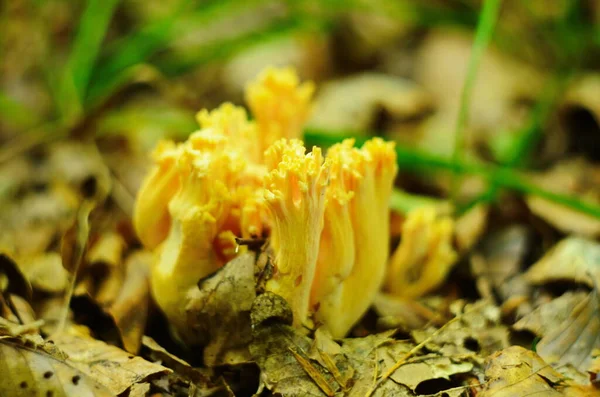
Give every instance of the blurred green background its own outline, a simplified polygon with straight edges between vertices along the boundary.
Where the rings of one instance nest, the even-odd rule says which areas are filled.
[[[96,143],[124,196],[133,197],[148,165],[147,154],[159,138],[183,139],[196,128],[195,113],[202,108],[213,108],[225,100],[243,105],[243,87],[266,65],[293,65],[302,78],[316,81],[318,88],[314,113],[307,126],[307,143],[326,144],[347,136],[366,137],[376,134],[397,141],[402,176],[397,184],[405,191],[458,201],[461,208],[498,199],[501,188],[542,197],[595,217],[600,217],[599,194],[580,195],[573,186],[530,179],[529,171],[547,172],[568,157],[594,163],[600,159],[600,2],[593,0],[409,0],[289,1],[87,0],[10,0],[2,3],[0,21],[0,162],[5,163],[57,140],[76,140]],[[393,206],[405,210],[415,203],[398,191]]]

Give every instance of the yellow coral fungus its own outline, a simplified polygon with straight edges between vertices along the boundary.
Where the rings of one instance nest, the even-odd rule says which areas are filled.
[[[265,200],[271,216],[272,227],[271,242],[275,252],[275,272],[271,280],[267,282],[266,289],[287,299],[294,315],[294,324],[299,327],[308,319],[310,291],[314,275],[319,249],[320,236],[323,224],[325,197],[328,173],[328,166],[323,160],[320,149],[315,147],[310,154],[305,154],[305,149],[301,141],[295,140],[288,141],[284,139],[273,144],[265,153],[266,162],[270,172],[265,179]]]
[[[320,240],[320,246],[315,277],[311,293],[311,306],[317,309],[323,298],[331,293],[341,282],[347,278],[351,271],[355,260],[355,247],[354,234],[349,203],[354,193],[350,191],[348,186],[349,173],[353,172],[344,162],[343,154],[352,148],[353,141],[347,141],[342,144],[336,144],[328,150],[327,157],[330,162],[330,181],[326,193],[324,225]]]
[[[434,208],[430,207],[423,207],[411,211],[402,227],[401,242],[391,258],[386,283],[387,290],[394,295],[410,298],[419,297],[441,285],[457,259],[457,255],[452,246],[452,236],[454,225],[453,219],[446,217],[438,217]]]
[[[338,157],[346,169],[342,175],[345,188],[354,194],[348,203],[348,216],[341,212],[336,220],[327,225],[347,225],[346,215],[350,218],[354,239],[354,263],[349,273],[332,291],[317,302],[318,309],[315,314],[315,319],[325,325],[334,337],[343,337],[368,309],[383,282],[388,258],[389,232],[389,201],[397,169],[394,145],[375,138],[365,143],[362,149],[353,148],[353,141],[349,140],[334,148],[331,156]],[[342,250],[327,254],[331,261],[336,259],[347,260]],[[330,266],[347,271],[346,264],[331,262]],[[340,249],[346,249],[350,244],[339,241],[336,246]],[[342,235],[349,235],[347,229]],[[324,287],[314,285],[313,289]],[[328,237],[324,230],[324,239]],[[329,266],[324,262],[321,266]]]
[[[297,139],[301,137],[304,124],[309,115],[312,95],[314,91],[314,84],[310,82],[300,83],[296,72],[291,68],[268,68],[261,73],[256,81],[249,84],[246,89],[246,101],[256,119],[260,134],[260,145],[261,153],[280,138]]]
[[[196,117],[202,129],[213,129],[224,135],[232,145],[232,149],[239,151],[250,161],[255,163],[259,163],[262,157],[262,152],[260,147],[256,143],[259,138],[255,124],[249,121],[245,109],[234,105],[230,103],[225,103],[216,109],[211,111],[204,109],[199,112]]]
[[[274,257],[275,269],[265,288],[287,300],[293,312],[295,327],[308,324],[314,319],[327,327],[334,336],[343,337],[368,309],[382,284],[388,257],[389,223],[389,202],[396,170],[394,145],[377,138],[368,141],[361,149],[355,148],[353,139],[333,146],[325,159],[316,146],[308,155],[299,137],[308,114],[314,86],[310,83],[301,84],[292,69],[268,69],[246,89],[247,101],[257,121],[249,121],[244,109],[227,103],[212,111],[202,110],[197,116],[201,128],[180,145],[164,143],[157,149],[155,170],[148,177],[137,198],[135,224],[142,243],[158,252],[158,261],[152,272],[152,292],[158,304],[183,339],[194,339],[188,333],[185,309],[189,294],[200,279],[210,274],[236,255],[235,237],[269,236]]]
[[[179,188],[179,179],[175,164],[181,152],[181,147],[169,141],[161,141],[153,153],[153,157],[156,164],[144,181],[138,193],[133,216],[133,224],[138,235],[143,244],[149,248],[154,248],[164,240],[169,232],[171,220],[168,210],[168,204]]]
[[[152,291],[157,303],[167,316],[174,327],[180,332],[186,328],[185,304],[187,295],[200,279],[212,273],[224,264],[219,258],[219,254],[214,246],[218,242],[217,238],[222,231],[232,204],[230,187],[243,163],[229,152],[216,150],[208,138],[203,144],[204,150],[199,150],[186,145],[179,156],[176,167],[179,179],[179,189],[168,205],[172,221],[169,235],[159,249],[159,258],[152,271]],[[200,138],[196,135],[196,144],[200,143]]]

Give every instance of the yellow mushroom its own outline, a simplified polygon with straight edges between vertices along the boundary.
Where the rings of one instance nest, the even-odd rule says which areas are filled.
[[[452,245],[452,239],[454,223],[450,217],[437,215],[435,208],[431,207],[421,207],[410,212],[402,227],[401,242],[391,258],[386,283],[386,289],[393,295],[409,298],[419,297],[441,285],[457,260],[458,256]]]
[[[319,242],[323,224],[325,196],[328,174],[328,163],[324,163],[320,148],[314,147],[311,153],[305,154],[305,149],[301,141],[283,139],[273,144],[265,153],[266,164],[270,171],[265,180],[265,198],[271,221],[271,243],[275,253],[275,270],[273,276],[266,284],[266,289],[283,297],[289,303],[293,313],[295,326],[302,326],[308,318],[310,293],[319,251]]]
[[[180,333],[184,333],[187,326],[185,308],[189,291],[194,288],[199,280],[215,271],[224,264],[216,247],[219,235],[223,233],[225,224],[232,204],[231,186],[244,162],[228,151],[216,150],[213,142],[206,141],[201,149],[193,148],[189,145],[184,146],[176,165],[180,187],[169,203],[168,208],[172,220],[169,234],[158,250],[158,259],[152,270],[151,284],[153,295],[158,305],[167,316],[171,325]],[[201,140],[196,136],[196,145]]]
[[[308,117],[311,109],[311,101],[315,85],[311,82],[300,83],[298,76],[293,68],[267,68],[258,76],[257,80],[247,85],[245,94],[246,101],[256,120],[260,136],[259,146],[261,154],[280,138],[292,139],[301,139],[304,124]]]
[[[322,254],[327,256],[329,263],[323,262],[319,266],[331,266],[341,275],[347,274],[340,282],[334,283],[322,277],[321,282],[330,283],[325,287],[314,284],[313,289],[332,290],[316,302],[315,320],[327,327],[334,337],[343,337],[350,329],[366,312],[383,283],[389,252],[389,202],[397,169],[395,152],[393,143],[376,138],[365,143],[361,149],[354,148],[352,140],[345,141],[339,146],[332,148],[332,163],[341,162],[345,170],[341,174],[344,181],[344,190],[353,193],[347,205],[348,212],[339,211],[336,220],[330,220],[325,226],[329,228],[343,227],[344,232],[338,234],[339,242],[327,245],[336,251]],[[345,261],[350,260],[344,249],[354,248],[354,261],[349,272]],[[353,233],[353,243],[340,241]],[[333,233],[324,230],[323,238],[328,239]],[[348,231],[348,221],[349,217],[353,232]]]
[[[160,141],[153,153],[155,165],[143,182],[137,196],[133,217],[133,224],[137,234],[143,244],[148,248],[153,249],[165,239],[169,232],[171,220],[168,210],[168,204],[179,188],[179,179],[175,164],[181,152],[181,147],[169,141]]]

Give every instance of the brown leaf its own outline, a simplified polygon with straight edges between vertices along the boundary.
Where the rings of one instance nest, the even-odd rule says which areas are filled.
[[[487,381],[479,397],[509,397],[535,395],[551,397],[556,396],[562,396],[563,394],[555,390],[554,386],[562,381],[562,376],[555,371],[534,352],[518,346],[512,346],[488,356],[485,372]]]
[[[473,368],[473,364],[466,359],[460,360],[452,360],[447,357],[432,356],[422,356],[417,359],[408,362],[396,370],[390,378],[396,382],[405,385],[415,392],[417,387],[423,382],[434,379],[449,379],[452,375],[470,372]],[[386,365],[391,366],[395,361],[392,357],[386,356]]]
[[[513,325],[513,328],[517,330],[526,330],[531,332],[540,337],[547,335],[555,329],[559,325],[568,320],[575,307],[581,302],[586,299],[587,293],[581,292],[568,292],[559,297],[541,305],[532,312],[522,318]]]
[[[391,118],[403,119],[413,117],[428,110],[431,106],[430,100],[426,93],[411,81],[389,75],[372,73],[365,73],[325,84],[321,89],[316,99],[312,116],[308,123],[311,128],[321,129],[333,131],[354,131],[363,133],[374,128],[380,114],[384,112]]]
[[[484,204],[478,204],[456,219],[454,232],[455,236],[455,240],[458,247],[459,252],[463,253],[469,251],[474,245],[478,243],[484,232],[487,225],[487,221],[489,210],[489,206]]]
[[[586,239],[579,237],[568,237],[562,240],[549,251],[527,271],[526,276],[527,280],[535,284],[541,284],[555,281],[568,280],[573,282],[582,283],[592,288],[595,283],[600,284],[600,267],[597,265],[600,260],[600,244],[593,240]]]
[[[96,279],[91,281],[96,285],[94,291],[89,291],[100,305],[110,305],[116,298],[123,285],[124,273],[124,269],[122,261],[122,255],[125,248],[125,241],[120,235],[114,232],[110,232],[102,235],[90,248],[86,256],[86,270],[87,276]],[[103,274],[102,278],[98,280],[98,274]]]
[[[568,364],[581,371],[585,371],[589,368],[592,361],[592,350],[600,348],[600,305],[597,291],[595,288],[587,297],[576,305],[567,319],[561,323],[557,323],[552,330],[541,339],[537,346],[537,353],[548,362],[564,366]]]
[[[600,192],[598,188],[600,180],[600,169],[592,163],[587,162],[580,158],[562,160],[548,171],[532,175],[531,179],[542,188],[555,193],[576,197],[584,202],[594,205],[600,204]],[[527,204],[532,212],[564,233],[591,238],[600,236],[600,220],[593,216],[577,211],[535,195],[527,195],[526,200]]]
[[[133,385],[147,380],[152,377],[168,374],[170,370],[160,365],[149,362],[140,357],[134,357],[125,351],[95,339],[70,332],[58,335],[54,341],[59,348],[69,356],[68,363],[106,387],[114,395],[118,395],[126,391]]]
[[[120,293],[116,297],[113,303],[107,310],[114,320],[119,330],[123,345],[126,351],[136,354],[139,350],[147,321],[150,298],[149,275],[149,269],[154,257],[150,252],[145,251],[141,251],[131,254],[128,258],[125,264],[125,279],[120,289]]]
[[[207,278],[199,282],[199,289],[191,291],[189,303],[186,308],[188,315],[188,323],[194,334],[206,337],[208,342],[204,350],[204,361],[206,365],[211,366],[241,363],[249,361],[248,345],[252,337],[250,322],[250,312],[255,296],[254,266],[255,262],[254,254],[248,253],[235,258],[218,271]]]
[[[311,346],[311,341],[308,337],[300,335],[298,331],[289,326],[280,324],[257,325],[253,333],[253,339],[249,348],[252,357],[260,367],[262,375],[261,379],[269,390],[276,394],[292,397],[297,396],[318,396],[331,395],[331,391],[335,392],[340,387],[332,376],[317,362],[309,359],[306,355]]]
[[[68,273],[62,265],[61,257],[59,253],[55,252],[47,252],[32,257],[22,258],[19,265],[23,272],[36,290],[51,293],[59,293],[64,291],[68,284],[69,277]]]
[[[31,348],[13,340],[0,339],[0,393],[4,397],[22,397],[34,395],[59,397],[84,396],[115,396],[114,392],[88,375],[66,362],[37,348]]]
[[[528,248],[530,239],[528,229],[521,225],[514,225],[498,230],[491,234],[484,237],[483,241],[471,258],[471,269],[477,280],[478,288],[483,295],[493,296],[493,292],[497,292],[502,301],[518,296],[527,296],[528,292],[524,282],[515,278],[520,275],[522,263]]]

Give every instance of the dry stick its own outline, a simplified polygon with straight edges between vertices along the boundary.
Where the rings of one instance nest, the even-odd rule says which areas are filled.
[[[317,369],[314,368],[310,362],[300,355],[296,350],[296,349],[290,346],[288,348],[298,362],[309,376],[326,395],[330,397],[334,396],[335,392],[328,382]]]
[[[420,350],[428,343],[446,329],[450,325],[462,319],[466,315],[476,311],[485,301],[477,303],[469,310],[453,318],[427,338],[417,345],[403,356],[388,370],[381,377],[367,393],[364,397],[370,397],[382,383],[386,380],[399,368],[406,363],[409,358]]]

